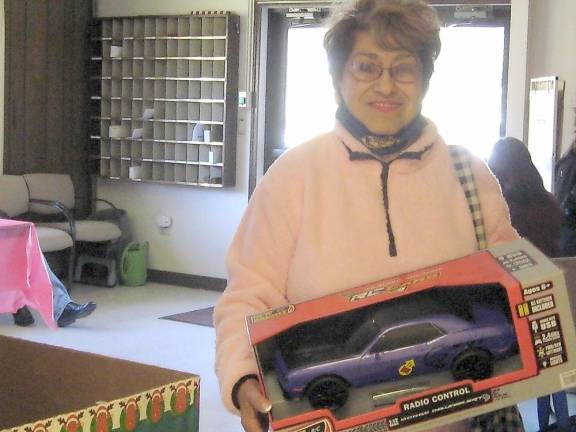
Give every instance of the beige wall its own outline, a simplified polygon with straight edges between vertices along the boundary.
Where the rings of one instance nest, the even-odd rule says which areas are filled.
[[[561,150],[562,154],[569,148],[574,136],[574,123],[575,119],[574,110],[576,106],[576,54],[575,50],[576,36],[576,0],[532,0],[530,15],[530,25],[529,40],[530,54],[528,60],[528,79],[536,77],[549,76],[556,76],[565,81],[565,88]]]
[[[148,240],[150,244],[150,267],[158,270],[225,278],[226,276],[224,261],[226,251],[247,203],[247,186],[249,142],[248,119],[246,109],[239,109],[239,119],[237,145],[237,179],[235,188],[217,189],[206,189],[173,185],[136,183],[127,181],[98,180],[98,196],[109,200],[127,210],[136,240]],[[113,16],[189,14],[191,10],[226,10],[239,14],[241,21],[239,91],[245,91],[247,87],[246,80],[248,57],[247,49],[249,0],[172,0],[168,2],[153,0],[124,1],[110,0],[95,0],[95,13],[97,17]],[[174,226],[161,232],[155,225],[155,216],[160,214],[172,216]]]

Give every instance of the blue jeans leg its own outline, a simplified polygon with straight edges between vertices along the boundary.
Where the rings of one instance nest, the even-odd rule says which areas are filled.
[[[64,309],[71,301],[71,299],[66,288],[59,278],[54,274],[46,261],[43,256],[43,258],[53,289],[53,315],[55,320],[57,321],[61,315]]]

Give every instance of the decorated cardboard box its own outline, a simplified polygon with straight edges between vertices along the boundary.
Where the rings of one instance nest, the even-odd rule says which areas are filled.
[[[0,382],[0,431],[5,432],[155,432],[199,432],[199,377],[195,375],[77,351],[0,336],[0,363],[2,368]]]
[[[562,271],[526,240],[521,239],[458,259],[299,304],[294,304],[247,318],[248,329],[260,370],[262,389],[273,404],[270,417],[273,430],[291,432],[425,430],[491,411],[576,385],[576,356],[575,331],[571,308],[571,297]]]

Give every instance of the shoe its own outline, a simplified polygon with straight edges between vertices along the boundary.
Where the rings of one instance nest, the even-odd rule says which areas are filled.
[[[58,318],[57,323],[59,327],[64,327],[68,326],[73,323],[78,319],[83,318],[88,316],[95,310],[97,305],[95,303],[91,302],[84,304],[79,304],[74,302],[70,302],[64,309],[60,317]]]
[[[35,321],[33,316],[30,311],[25,305],[15,313],[13,315],[14,324],[20,326],[24,327],[32,325]]]

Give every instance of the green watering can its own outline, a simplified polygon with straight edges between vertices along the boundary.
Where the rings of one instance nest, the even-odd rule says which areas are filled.
[[[147,241],[142,243],[132,242],[125,247],[121,258],[121,276],[123,284],[129,286],[137,286],[144,285],[147,280],[147,260],[149,248],[149,244]]]

